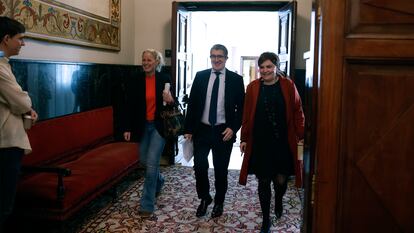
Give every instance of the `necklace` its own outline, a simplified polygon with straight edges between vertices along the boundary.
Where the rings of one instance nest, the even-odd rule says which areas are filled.
[[[275,106],[272,106],[270,99],[275,100],[276,98],[276,91],[275,83],[271,85],[266,85],[262,82],[261,86],[263,97],[265,112],[269,122],[271,125],[274,132],[274,136],[278,139],[280,138],[279,129],[279,127],[276,120],[277,119]],[[266,93],[265,91],[265,86],[268,86],[267,91]],[[275,104],[274,101],[273,104]]]

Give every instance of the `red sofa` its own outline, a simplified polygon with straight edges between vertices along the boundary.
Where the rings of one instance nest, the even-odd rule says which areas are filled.
[[[15,210],[17,215],[21,215],[62,221],[67,219],[100,194],[108,189],[138,165],[138,147],[136,143],[113,142],[113,112],[111,107],[102,108],[61,117],[36,123],[28,132],[33,151],[31,154],[25,156],[23,160],[23,176],[19,182],[16,197]]]

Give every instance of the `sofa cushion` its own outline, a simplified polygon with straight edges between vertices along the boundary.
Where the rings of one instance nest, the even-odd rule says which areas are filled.
[[[105,107],[84,112],[69,115],[40,122],[34,125],[28,132],[29,137],[33,152],[23,158],[23,165],[39,165],[52,164],[58,160],[63,161],[65,156],[70,156],[82,151],[102,141],[112,137],[113,133],[113,114],[112,107]]]
[[[134,143],[117,142],[104,145],[88,151],[76,160],[59,165],[61,167],[71,169],[72,173],[69,177],[64,177],[65,195],[62,201],[58,201],[56,193],[57,180],[56,174],[42,173],[31,176],[21,181],[18,186],[18,190],[16,198],[16,207],[21,207],[25,209],[34,209],[55,210],[58,212],[67,212],[69,208],[74,208],[86,198],[91,199],[101,192],[98,191],[104,186],[123,174],[129,169],[138,163],[138,145]]]

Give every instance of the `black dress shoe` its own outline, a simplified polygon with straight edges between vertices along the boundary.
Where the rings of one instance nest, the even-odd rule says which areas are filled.
[[[223,204],[215,204],[212,211],[211,216],[213,218],[215,218],[221,216],[223,213]]]
[[[209,206],[212,202],[212,199],[211,198],[209,199],[202,199],[200,204],[197,209],[196,214],[197,217],[201,217],[205,215],[207,210],[208,204]]]

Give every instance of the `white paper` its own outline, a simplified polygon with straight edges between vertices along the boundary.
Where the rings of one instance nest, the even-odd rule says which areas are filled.
[[[165,83],[164,89],[163,92],[164,93],[168,94],[170,91],[170,83]],[[164,101],[163,100],[163,105],[166,106],[166,102]]]
[[[185,138],[182,142],[183,155],[184,159],[189,163],[193,156],[193,144],[192,140],[186,139]]]

